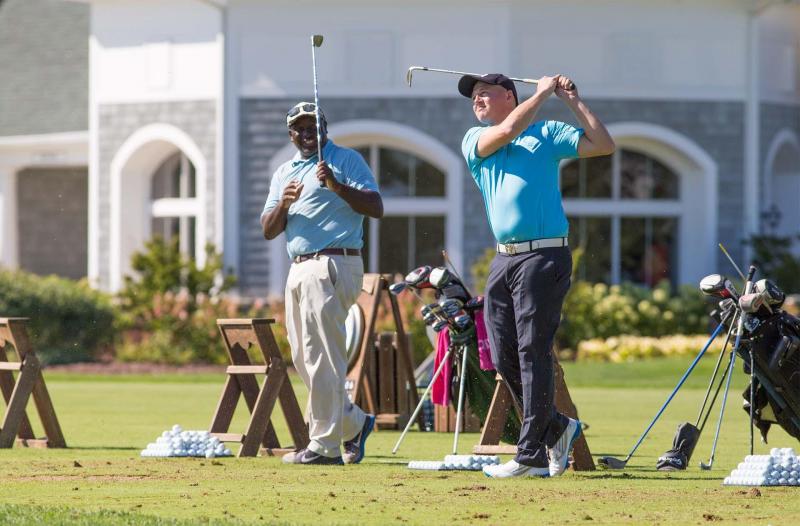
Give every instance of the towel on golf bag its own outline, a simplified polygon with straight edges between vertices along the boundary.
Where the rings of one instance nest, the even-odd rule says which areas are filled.
[[[475,311],[474,318],[478,345],[478,349],[480,368],[485,371],[494,370],[494,366],[492,362],[490,347],[482,309]]]
[[[700,432],[697,427],[687,422],[685,422],[679,425],[673,441],[673,449],[671,449],[658,458],[656,466],[659,471],[668,471],[685,470],[700,436]]]
[[[452,355],[443,368],[442,372],[433,384],[431,394],[432,402],[437,405],[446,406],[450,404],[450,388],[453,371],[452,362]],[[434,373],[437,371],[448,350],[450,342],[449,330],[441,330],[438,334],[436,354],[434,362]]]

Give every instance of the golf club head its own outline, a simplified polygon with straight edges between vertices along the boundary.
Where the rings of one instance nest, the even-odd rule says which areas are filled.
[[[603,468],[619,470],[624,469],[627,463],[628,462],[609,456],[605,456],[598,459],[598,464]]]
[[[389,292],[394,295],[397,295],[404,291],[408,286],[409,285],[405,282],[398,282],[389,286]]]
[[[472,298],[464,304],[464,309],[468,311],[472,311],[484,308],[483,307],[484,301],[484,296],[480,295]]]
[[[418,288],[430,288],[430,283],[428,280],[431,270],[430,266],[425,265],[417,268],[408,273],[404,279],[405,283],[410,286]],[[423,286],[427,283],[427,287]]]
[[[746,313],[756,313],[761,307],[765,305],[765,296],[761,293],[751,293],[749,294],[745,294],[740,297],[738,303],[741,310]]]
[[[785,301],[785,294],[775,283],[768,279],[761,279],[755,283],[754,292],[758,292],[763,294],[768,305],[780,307]]]
[[[451,317],[462,311],[463,304],[460,300],[453,298],[448,298],[440,301],[439,305],[442,311],[446,316]]]
[[[713,465],[709,464],[708,465],[701,461],[699,464],[700,469],[706,471],[711,470],[712,466]]]
[[[433,324],[432,327],[435,332],[439,332],[448,326],[448,321],[444,319],[441,319]]]
[[[471,326],[473,322],[471,317],[465,313],[464,313],[455,317],[453,321],[454,323],[459,329],[464,330]]]
[[[427,325],[432,325],[436,323],[439,319],[435,314],[431,312],[428,312],[422,316],[422,318],[423,322]]]
[[[409,87],[411,87],[412,83],[413,72],[414,70],[423,69],[421,68],[416,66],[412,66],[408,68],[406,76],[406,82]]]
[[[436,288],[441,288],[448,284],[451,278],[449,270],[444,267],[437,267],[431,270],[429,278],[430,283]]]
[[[312,43],[314,47],[321,47],[323,40],[323,35],[322,35],[317,34],[312,36]]]
[[[738,294],[730,280],[720,274],[710,274],[702,279],[700,282],[699,287],[702,293],[706,295],[723,298],[731,298],[738,299]]]

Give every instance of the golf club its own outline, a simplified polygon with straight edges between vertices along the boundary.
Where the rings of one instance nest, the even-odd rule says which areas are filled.
[[[679,381],[675,388],[638,440],[625,459],[623,460],[610,456],[601,457],[598,462],[601,466],[611,469],[623,469],[631,458],[642,442],[678,391],[722,329],[724,324],[719,324],[710,337],[704,348],[699,352],[697,356]]]
[[[722,423],[730,386],[731,379],[733,374],[736,355],[740,347],[742,336],[744,331],[745,317],[745,313],[741,311],[738,321],[736,338],[734,346],[732,350],[725,390],[723,394],[719,417],[708,463],[699,462],[701,470],[710,470],[713,466],[714,458]],[[744,291],[744,295],[751,293],[753,282],[752,282],[756,269],[752,265],[745,280]],[[751,427],[752,425],[752,413],[751,415]],[[751,408],[753,406],[751,397]]]
[[[319,113],[318,85],[315,48],[321,47],[323,40],[323,35],[311,35],[312,53],[313,81],[314,94],[315,114],[316,125],[317,143],[318,162],[323,162],[321,139],[321,129]],[[325,183],[321,181],[320,186],[324,187]]]
[[[462,418],[464,407],[464,401],[466,377],[467,359],[468,346],[463,345],[460,347],[461,353],[461,369],[458,401],[456,413],[456,423],[453,446],[453,455],[457,454],[457,450],[459,435],[462,423]]]
[[[427,67],[423,66],[412,66],[407,69],[406,80],[407,84],[410,88],[412,84],[413,72],[416,71],[426,71],[439,73],[443,73],[462,76],[467,75],[477,77],[485,75],[484,73],[474,73]],[[529,84],[539,84],[537,79],[526,78],[508,77],[511,81]],[[573,82],[569,90],[575,89],[575,85]]]
[[[450,281],[451,277],[450,272],[444,267],[436,267],[431,271],[429,280],[433,286],[437,288],[441,288],[445,286]]]

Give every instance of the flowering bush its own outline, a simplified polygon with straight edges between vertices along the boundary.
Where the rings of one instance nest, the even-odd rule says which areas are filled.
[[[622,336],[603,339],[592,339],[583,341],[578,344],[577,355],[578,360],[608,361],[617,363],[646,358],[689,355],[699,352],[706,344],[708,340],[708,335],[678,335],[658,337]],[[708,349],[708,353],[717,353],[721,351],[723,340],[717,337]]]

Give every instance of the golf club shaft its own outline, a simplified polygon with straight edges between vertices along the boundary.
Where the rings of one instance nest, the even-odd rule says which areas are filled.
[[[722,243],[718,243],[719,248],[720,248],[729,261],[733,266],[743,281],[746,281],[747,279],[741,270],[732,258]]]
[[[754,395],[754,383],[755,379],[754,368],[754,358],[752,345],[751,343],[749,352],[750,354],[750,402],[749,406],[750,432],[750,455],[754,455],[754,408],[755,404]]]
[[[731,357],[728,368],[727,375],[726,386],[723,395],[722,403],[716,429],[708,464],[705,465],[705,469],[710,469],[713,465],[715,454],[725,409],[732,376],[736,357],[736,351],[741,337],[737,334],[737,341],[731,353]]]
[[[457,450],[459,434],[461,428],[463,411],[464,411],[464,400],[466,376],[467,358],[468,346],[464,345],[460,345],[462,355],[459,394],[457,409],[453,448],[453,455],[457,454]]]
[[[413,75],[413,71],[426,71],[450,74],[462,76],[467,75],[480,77],[485,74],[450,70],[420,66],[412,66],[408,69],[407,80],[410,86],[411,80],[411,76]],[[535,79],[525,78],[508,77],[511,81],[532,84],[536,84],[539,82]]]
[[[321,129],[319,113],[318,82],[317,76],[316,57],[315,51],[316,47],[315,42],[315,37],[311,36],[312,46],[312,57],[313,79],[314,98],[317,144],[318,162],[323,162],[321,139]],[[322,182],[319,184],[324,187],[326,183]]]
[[[706,407],[710,393],[717,376],[722,361],[724,357],[725,351],[729,343],[733,331],[736,326],[736,319],[738,312],[735,312],[731,325],[726,335],[726,338],[713,372],[712,376],[709,381],[708,387],[695,424],[697,428],[699,424]]]
[[[713,341],[722,329],[723,325],[721,323],[713,332],[704,348],[699,353],[682,377],[666,401],[640,437],[626,458],[624,462],[627,462],[632,456],[668,405],[677,393],[680,388],[696,366],[699,361],[705,353]]]
[[[702,420],[698,428],[702,432],[707,421],[712,411],[720,391],[727,378],[728,372],[728,368],[726,364],[726,368],[720,378],[710,403],[707,408],[705,415]],[[733,352],[732,350],[729,352]]]
[[[445,365],[450,357],[451,351],[449,348],[445,354],[439,366],[419,401],[419,402],[412,415],[409,419],[402,433],[392,451],[392,454],[396,454],[405,436],[412,425],[416,422],[418,414],[422,407],[425,399],[431,390],[435,382],[443,371]]]

